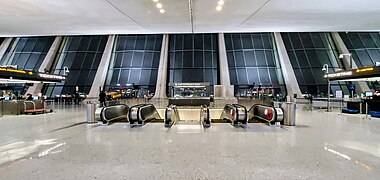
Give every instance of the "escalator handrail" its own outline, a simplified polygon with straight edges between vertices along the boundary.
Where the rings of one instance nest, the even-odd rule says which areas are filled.
[[[238,104],[233,104],[233,105],[236,109],[235,108],[236,112],[236,119],[239,120],[239,112],[238,114],[239,108],[243,108],[244,110],[245,116],[247,120],[245,121],[248,121],[248,115],[247,117],[248,113],[246,107],[242,105]]]
[[[140,107],[139,108],[138,113],[140,118],[142,117],[141,110],[143,108],[149,106],[153,106],[154,110],[153,114],[155,114],[152,116],[156,115],[157,115],[158,118],[152,118],[155,119],[161,119],[161,117],[158,112],[156,108],[153,104],[146,104]],[[152,119],[151,116],[147,118],[143,117],[146,119],[140,121],[145,121],[151,119]]]
[[[168,111],[168,108],[171,108],[173,110],[175,121],[178,121],[179,120],[179,116],[177,106],[175,105],[170,105],[166,108],[165,113],[165,120],[169,119],[168,118],[168,113],[167,115]],[[173,118],[171,118],[171,121],[173,121]],[[165,123],[167,123],[166,120]],[[174,123],[176,122],[171,122]]]

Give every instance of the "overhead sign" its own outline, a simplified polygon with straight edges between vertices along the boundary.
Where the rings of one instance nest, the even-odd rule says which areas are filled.
[[[376,67],[368,67],[356,69],[353,69],[349,71],[339,72],[333,73],[329,73],[325,75],[324,76],[325,79],[328,79],[332,81],[336,80],[340,80],[351,79],[351,80],[368,78],[379,77],[380,77],[380,67]]]
[[[169,86],[180,87],[197,87],[201,86],[204,87],[202,86],[206,87],[211,85],[210,84],[209,82],[205,82],[201,83],[170,83]]]
[[[352,71],[348,71],[346,72],[341,72],[335,73],[327,74],[323,77],[328,78],[343,77],[347,76],[351,76],[352,75]]]
[[[57,83],[65,80],[67,78],[66,77],[61,75],[49,74],[32,71],[24,70],[20,69],[16,69],[7,67],[0,67],[0,78],[4,79],[17,80],[35,81],[44,82],[44,81],[49,82],[57,82]]]

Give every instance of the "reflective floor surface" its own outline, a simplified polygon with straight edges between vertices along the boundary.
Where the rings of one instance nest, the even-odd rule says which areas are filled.
[[[5,116],[0,119],[0,179],[380,179],[380,119],[363,119],[363,115],[340,115],[336,112],[304,111],[298,107],[297,114],[296,127],[268,126],[264,124],[251,124],[246,128],[236,128],[226,124],[213,124],[211,128],[205,129],[194,123],[181,123],[174,126],[170,129],[164,128],[162,124],[148,124],[142,127],[131,127],[125,123],[116,123],[108,126],[90,125],[85,124],[86,116],[85,109],[81,107],[69,107],[64,109],[59,109],[56,113],[39,115]]]

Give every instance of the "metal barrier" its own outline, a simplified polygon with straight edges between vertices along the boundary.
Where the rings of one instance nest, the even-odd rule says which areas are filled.
[[[34,101],[23,101],[24,107],[24,113],[26,114],[30,113],[35,114],[40,113],[44,113],[51,110],[48,109],[46,109],[44,108],[44,104],[43,102],[39,105],[43,107],[38,107]]]
[[[162,119],[161,118],[153,104],[139,104],[141,105],[132,106],[129,110],[128,117],[130,124],[134,124],[143,125],[152,120],[158,119]]]
[[[209,107],[204,105],[201,107],[200,116],[200,120],[204,127],[210,127],[211,125],[211,121]]]
[[[165,111],[165,115],[164,124],[165,127],[170,127],[178,121],[180,120],[177,108],[175,105],[171,105],[167,107]]]
[[[241,105],[237,104],[226,104],[223,110],[222,114],[220,118],[221,119],[228,121],[230,124],[234,125],[243,124],[247,124],[248,120],[247,115],[247,111],[245,107]]]
[[[104,124],[108,125],[110,121],[118,121],[128,119],[128,117],[129,107],[126,105],[112,105],[114,106],[110,106],[101,108],[98,109],[101,109],[100,114],[100,119],[103,123]],[[100,112],[95,112],[95,114],[99,113]]]
[[[259,105],[253,105],[250,109],[248,113],[249,115],[249,120],[255,119],[261,121],[267,122],[269,125],[274,123],[283,121],[284,117],[284,112],[282,108],[274,108],[269,106]]]

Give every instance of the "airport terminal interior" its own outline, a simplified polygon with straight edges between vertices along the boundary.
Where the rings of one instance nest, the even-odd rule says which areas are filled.
[[[380,0],[334,0],[123,0],[0,0],[0,179],[203,179],[380,179]]]

